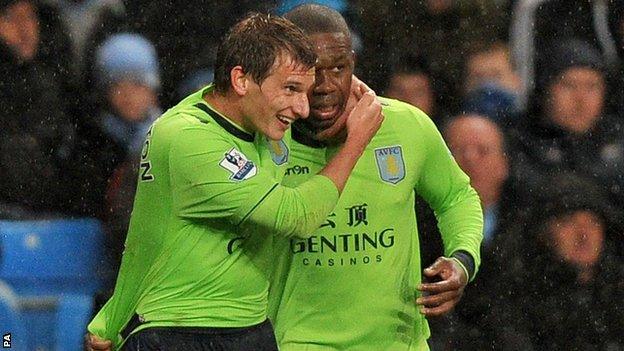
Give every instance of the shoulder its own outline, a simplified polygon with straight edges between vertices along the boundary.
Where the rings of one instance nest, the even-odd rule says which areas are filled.
[[[199,104],[187,103],[181,103],[166,111],[154,124],[163,127],[168,126],[166,127],[177,129],[198,128],[212,131],[216,133],[220,131],[220,128],[205,110],[199,107]]]
[[[379,97],[382,105],[382,111],[385,117],[384,124],[392,126],[392,128],[403,133],[412,133],[416,132],[420,133],[425,132],[436,132],[437,128],[429,116],[418,108],[410,104],[397,100],[383,97]]]
[[[223,141],[227,140],[227,133],[215,123],[213,119],[200,109],[192,105],[177,105],[167,111],[155,121],[150,129],[151,136],[155,139],[163,139],[173,141],[180,141],[188,138],[189,141],[198,139],[206,141]]]

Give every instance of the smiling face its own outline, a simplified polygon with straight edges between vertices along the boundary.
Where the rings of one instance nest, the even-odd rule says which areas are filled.
[[[307,94],[314,82],[314,68],[303,67],[295,62],[288,56],[280,55],[276,60],[268,77],[258,84],[251,78],[243,102],[241,126],[248,131],[259,132],[274,140],[281,140],[285,132],[296,119],[308,117],[309,111],[309,104]]]
[[[323,141],[333,137],[343,131],[347,115],[343,115],[351,87],[351,81],[354,65],[354,55],[351,48],[350,38],[343,33],[319,33],[309,35],[318,57],[316,65],[316,78],[313,88],[309,91],[310,109],[310,118],[299,122],[314,135],[315,139]]]

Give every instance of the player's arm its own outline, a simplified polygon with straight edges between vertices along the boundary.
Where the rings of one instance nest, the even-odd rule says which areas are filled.
[[[381,107],[373,94],[365,94],[351,114],[347,123],[350,124],[347,140],[342,148],[318,175],[294,188],[282,186],[257,164],[247,165],[249,175],[245,176],[227,169],[228,156],[232,152],[232,146],[226,141],[214,136],[202,126],[187,127],[179,133],[171,148],[170,161],[171,178],[174,200],[174,211],[181,217],[191,219],[228,218],[232,224],[242,226],[242,230],[254,229],[285,236],[310,236],[323,222],[335,206],[347,179],[366,146],[381,124]],[[246,162],[242,161],[240,166],[244,168]]]
[[[336,204],[339,194],[337,188],[329,178],[319,174],[297,188],[290,188],[280,185],[271,173],[248,159],[249,155],[245,155],[228,141],[216,136],[200,126],[196,126],[182,130],[173,143],[169,157],[174,211],[179,217],[191,220],[226,220],[236,226],[242,226],[241,231],[256,231],[287,236],[311,232],[321,224]]]
[[[424,270],[424,275],[432,280],[436,278],[441,281],[421,284],[421,291],[428,293],[416,301],[423,306],[423,312],[427,315],[441,315],[451,310],[459,300],[468,281],[474,279],[480,263],[480,246],[482,238],[483,218],[479,197],[476,192],[470,185],[469,179],[456,163],[436,127],[429,118],[422,116],[421,121],[426,149],[426,157],[421,175],[417,185],[417,191],[430,205],[434,211],[443,240],[445,257],[441,257],[432,265]]]

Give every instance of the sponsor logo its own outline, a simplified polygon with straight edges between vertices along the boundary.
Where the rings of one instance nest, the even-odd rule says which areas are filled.
[[[383,261],[382,255],[378,254],[372,257],[370,256],[357,257],[343,258],[329,258],[324,260],[319,258],[314,259],[306,257],[301,260],[301,263],[305,266],[324,267],[349,266],[354,266],[359,264],[363,264],[365,265],[373,263],[379,263]]]
[[[141,154],[140,167],[140,180],[143,182],[150,182],[154,180],[153,174],[151,173],[152,169],[152,165],[150,159],[149,161],[149,156],[150,146],[153,128],[153,124],[149,129],[146,136],[146,140],[144,142]]]
[[[375,230],[369,227],[374,226],[369,217],[369,210],[367,202],[343,208],[345,212],[332,213],[328,216],[325,223],[321,225],[321,229],[326,228],[324,234],[315,235],[305,239],[291,239],[289,248],[295,262],[304,266],[317,267],[333,267],[376,264],[382,262],[386,250],[390,249],[395,246],[395,229],[391,227]],[[338,228],[338,233],[332,230]]]
[[[367,214],[367,208],[368,204],[364,203],[365,204],[352,206],[346,209],[349,214],[349,220],[347,225],[351,227],[357,226],[361,224],[368,225]]]
[[[306,166],[302,166],[296,165],[292,167],[286,169],[285,176],[294,175],[308,174],[310,173],[310,169]]]
[[[294,255],[295,261],[305,266],[324,267],[352,266],[360,264],[370,264],[382,262],[384,251],[394,246],[395,242],[394,228],[387,228],[381,231],[369,233],[347,233],[336,235],[327,235],[313,236],[304,240],[291,239],[290,244],[290,251]]]
[[[405,178],[405,168],[401,146],[392,146],[388,147],[374,149],[375,153],[376,162],[381,179],[386,182],[393,184],[396,184]]]
[[[233,148],[227,152],[224,157],[220,162],[219,165],[227,170],[232,174],[230,177],[231,180],[240,181],[250,178],[257,174],[257,169],[254,163],[246,158],[245,155],[240,152],[234,148]]]
[[[291,251],[293,254],[304,253],[332,253],[355,252],[376,250],[394,247],[395,241],[394,228],[387,228],[380,231],[375,231],[371,233],[347,233],[330,236],[312,236],[304,240],[291,239]]]

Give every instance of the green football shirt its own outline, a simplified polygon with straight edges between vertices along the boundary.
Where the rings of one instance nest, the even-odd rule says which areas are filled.
[[[322,214],[314,225],[316,229],[334,206],[338,197],[337,189],[327,177],[319,176],[296,191],[278,185],[288,161],[289,141],[270,141],[264,136],[248,134],[211,108],[202,98],[213,88],[209,86],[185,99],[158,119],[149,130],[142,153],[137,191],[121,266],[113,295],[88,327],[92,333],[113,341],[117,347],[122,343],[121,330],[136,312],[144,323],[136,331],[151,327],[241,327],[259,324],[267,318],[267,301],[273,233],[289,235],[298,230],[283,224],[297,223],[297,218],[307,218],[314,222],[313,214]],[[314,204],[292,207],[306,198],[306,192],[314,196]]]
[[[425,198],[436,212],[447,255],[459,250],[466,250],[479,265],[479,247],[482,236],[482,216],[479,198],[469,183],[469,179],[459,168],[431,120],[418,109],[399,101],[382,98],[385,121],[359,160],[334,210],[315,234],[307,239],[275,240],[277,266],[270,292],[270,313],[281,350],[426,350],[429,331],[425,318],[418,311],[415,301],[419,294],[416,289],[421,280],[420,253],[414,206],[415,192]],[[290,163],[283,182],[292,186],[304,181],[323,167],[335,152],[335,148],[315,148],[292,142]]]

